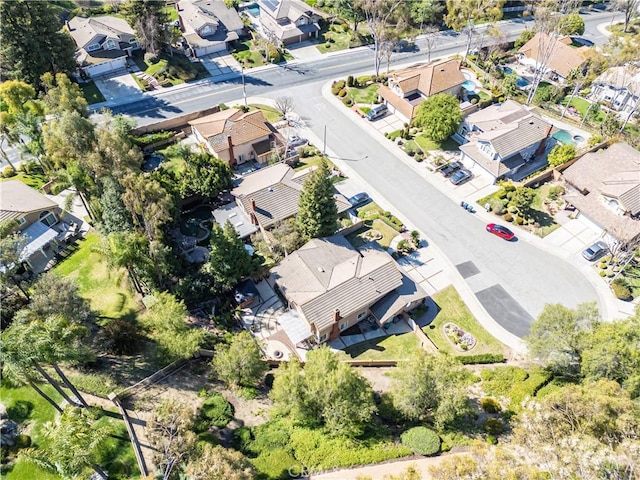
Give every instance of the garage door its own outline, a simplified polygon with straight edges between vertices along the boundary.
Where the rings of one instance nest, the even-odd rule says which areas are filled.
[[[100,75],[124,68],[126,67],[126,57],[120,57],[106,62],[91,66],[85,67],[86,71],[91,77],[95,77]]]
[[[226,44],[224,43],[220,43],[222,44],[212,46],[202,47],[196,47],[195,52],[197,57],[200,57],[219,52],[227,50],[226,49]]]

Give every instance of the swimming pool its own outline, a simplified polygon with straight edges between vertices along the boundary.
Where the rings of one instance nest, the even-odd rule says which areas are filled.
[[[565,130],[560,130],[555,133],[551,136],[554,138],[559,142],[563,144],[569,145],[573,145],[575,143],[573,137],[570,132],[569,132]]]
[[[462,72],[463,75],[466,80],[462,85],[462,87],[466,90],[470,92],[474,92],[477,88],[475,82],[471,79],[471,75],[466,72]]]
[[[254,17],[259,17],[260,13],[260,9],[258,5],[256,4],[252,4],[244,8]]]
[[[509,67],[501,67],[503,72],[507,75],[516,75],[516,83],[519,88],[523,88],[530,85],[530,82],[524,78],[518,75]]]

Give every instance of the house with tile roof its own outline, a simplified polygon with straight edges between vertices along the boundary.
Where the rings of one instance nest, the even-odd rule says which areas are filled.
[[[239,109],[226,109],[189,122],[193,133],[204,148],[223,161],[227,162],[232,167],[253,160],[265,164],[273,154],[281,153],[285,150],[286,140],[266,119],[263,113],[259,110],[250,111],[246,113]]]
[[[191,56],[199,57],[231,49],[231,43],[239,39],[244,33],[244,25],[237,12],[234,8],[228,8],[223,0],[182,0],[176,3],[176,7],[179,17],[180,27],[183,32],[183,37],[189,46]]]
[[[609,68],[595,79],[591,85],[591,92],[590,96],[593,100],[601,102],[606,106],[618,112],[625,117],[635,114],[637,115],[640,110],[640,66],[628,64]]]
[[[547,140],[551,135],[553,126],[520,104],[512,100],[508,100],[501,104],[495,104],[466,116],[454,138],[461,144],[462,160],[465,165],[472,169],[481,168],[496,180],[512,177],[526,164],[544,149]]]
[[[313,239],[286,257],[280,264],[271,270],[271,277],[288,302],[292,314],[281,324],[294,345],[309,339],[320,344],[338,338],[341,332],[366,319],[371,319],[382,326],[394,318],[417,307],[427,296],[426,292],[410,278],[403,273],[390,255],[375,244],[368,244],[357,250],[342,236]]]
[[[228,219],[233,224],[241,238],[245,238],[259,229],[263,231],[270,229],[277,223],[296,215],[299,207],[299,198],[307,175],[313,171],[313,167],[297,172],[284,163],[278,163],[241,177],[231,193],[236,198],[233,204],[226,205],[214,211],[214,217],[219,224],[224,225]],[[351,206],[347,199],[341,194],[336,193],[334,197],[339,214],[346,212]]]
[[[541,68],[546,69],[546,75],[551,78],[558,77],[558,80],[564,81],[572,71],[582,68],[587,61],[592,48],[585,46],[577,47],[573,47],[571,37],[567,36],[551,36],[543,32],[539,32],[518,50],[517,58],[520,63],[529,67],[533,70]],[[547,57],[546,62],[543,60]]]
[[[564,200],[577,209],[579,213],[620,241],[627,242],[640,238],[640,153],[631,146],[624,143],[615,143],[605,149],[586,154],[562,172],[562,177],[568,186]]]
[[[93,77],[109,73],[118,70],[126,68],[127,64],[127,57],[131,56],[132,52],[140,48],[134,31],[124,19],[112,16],[100,16],[88,18],[77,16],[66,22],[66,27],[77,47],[75,57],[80,70],[89,77]]]
[[[260,9],[260,23],[267,34],[273,36],[282,45],[288,46],[297,43],[314,38],[318,38],[318,34],[321,28],[319,22],[325,15],[320,11],[310,6],[302,0],[259,0],[258,5]]]
[[[393,72],[388,81],[388,86],[381,85],[378,91],[390,110],[406,122],[410,123],[417,113],[417,108],[426,98],[439,93],[446,93],[457,97],[466,79],[460,70],[460,63],[456,58],[426,65],[418,65],[405,69]]]

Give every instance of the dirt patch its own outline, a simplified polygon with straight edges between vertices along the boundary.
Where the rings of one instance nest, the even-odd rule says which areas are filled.
[[[371,384],[374,391],[379,392],[387,392],[391,390],[393,378],[387,373],[394,371],[395,367],[362,367],[357,369]]]

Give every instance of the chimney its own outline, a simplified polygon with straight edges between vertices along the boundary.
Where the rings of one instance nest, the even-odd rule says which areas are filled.
[[[250,200],[250,212],[249,212],[251,223],[254,225],[259,225],[256,213],[256,203],[255,201],[252,197]]]
[[[227,135],[227,140],[230,158],[229,163],[232,168],[235,166],[236,162],[231,135]]]
[[[545,151],[547,141],[551,134],[553,128],[553,124],[550,124],[547,130],[545,137],[541,142],[539,146],[534,155],[534,157],[535,157],[541,154]]]
[[[256,226],[260,224],[259,223],[256,214],[253,212],[250,213],[250,218],[251,224],[256,225]]]
[[[333,313],[333,319],[334,323],[337,323],[340,319],[340,313],[339,309],[335,309]]]
[[[256,212],[256,203],[254,199],[252,197],[250,200],[250,204],[251,212],[254,213]]]
[[[550,124],[547,130],[545,138],[548,138],[551,134],[553,127],[553,126],[554,125]]]

